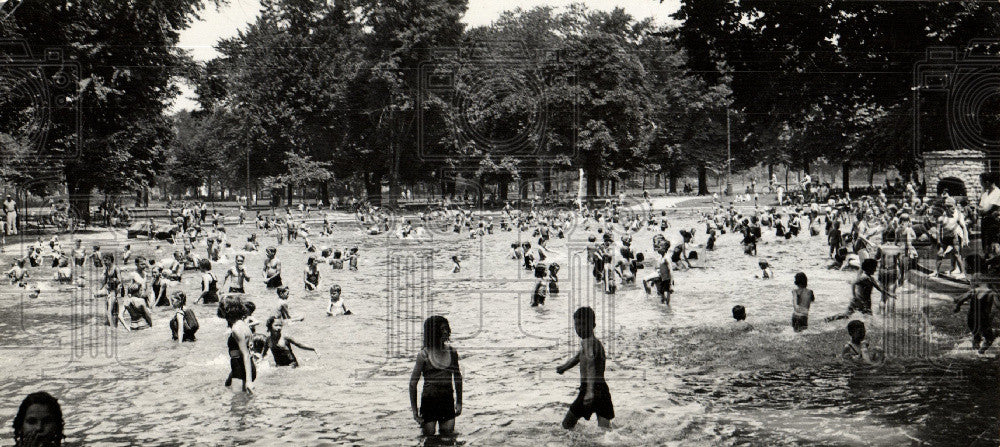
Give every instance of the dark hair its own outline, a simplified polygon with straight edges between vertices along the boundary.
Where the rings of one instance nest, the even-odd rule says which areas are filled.
[[[445,317],[438,315],[434,315],[426,319],[423,326],[423,344],[424,348],[443,348],[445,340],[441,336],[442,330],[446,328],[450,331],[450,325],[448,321]]]
[[[738,321],[742,321],[746,319],[746,311],[744,306],[740,305],[737,305],[732,308],[732,312],[734,319]]]
[[[801,287],[807,287],[808,281],[806,274],[803,272],[797,272],[794,277],[794,285]]]
[[[186,303],[186,295],[184,292],[180,291],[175,291],[172,295],[172,299],[176,300],[174,301],[179,301],[181,306],[185,305]]]
[[[847,326],[847,330],[852,339],[852,342],[859,342],[863,340],[865,335],[865,327],[864,323],[860,320],[851,320]]]
[[[18,443],[24,434],[23,426],[26,418],[28,409],[33,405],[42,405],[48,408],[52,415],[56,419],[57,429],[56,440],[59,445],[65,436],[63,433],[64,421],[60,406],[57,399],[48,393],[43,391],[30,394],[23,400],[13,421],[14,437],[16,443]]]
[[[534,272],[534,276],[537,278],[544,278],[546,275],[546,268],[544,264],[536,264]]]
[[[591,333],[596,324],[596,315],[593,309],[588,306],[578,308],[574,313],[573,318],[575,322],[579,322],[580,326]]]
[[[874,259],[869,258],[862,261],[861,270],[866,273],[870,274],[874,273],[877,268],[878,261]]]
[[[211,270],[211,263],[208,259],[202,258],[203,259],[199,259],[198,266],[200,270],[207,271]]]
[[[273,332],[273,326],[274,322],[278,319],[274,316],[272,316],[267,319],[266,323],[266,327],[269,332]]]
[[[256,309],[252,302],[247,302],[237,295],[226,295],[219,303],[217,312],[217,316],[228,321],[234,321],[242,319],[251,314]]]

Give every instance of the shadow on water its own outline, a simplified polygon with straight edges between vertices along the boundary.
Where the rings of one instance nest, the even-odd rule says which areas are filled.
[[[458,439],[459,435],[458,432],[450,435],[443,435],[421,436],[420,435],[419,442],[415,445],[425,447],[456,447],[463,446],[467,443]]]
[[[726,379],[687,378],[683,382],[707,400],[715,413],[736,426],[725,438],[738,444],[750,440],[778,445],[805,442],[823,445],[853,445],[850,439],[824,439],[823,434],[848,430],[859,436],[858,442],[873,445],[905,444],[914,445],[1000,445],[1000,370],[996,361],[981,359],[960,359],[949,363],[911,362],[891,363],[876,367],[858,367],[835,365],[779,371],[764,371],[742,374]],[[895,438],[885,438],[886,427],[897,429]]]

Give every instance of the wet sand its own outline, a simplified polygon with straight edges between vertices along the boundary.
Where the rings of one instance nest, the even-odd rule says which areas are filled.
[[[86,292],[77,296],[47,284],[51,269],[32,269],[44,292],[38,299],[22,298],[19,290],[4,285],[0,326],[5,348],[0,364],[6,399],[0,414],[14,415],[19,400],[31,391],[46,390],[61,398],[71,445],[147,445],[411,445],[438,442],[421,438],[410,414],[407,387],[424,317],[437,313],[449,318],[465,379],[464,409],[457,421],[457,444],[486,445],[898,445],[937,440],[988,440],[997,433],[996,404],[981,400],[984,391],[996,388],[996,371],[989,361],[944,351],[964,343],[964,316],[933,310],[935,352],[950,359],[945,369],[917,359],[874,370],[843,365],[835,358],[848,339],[844,321],[825,323],[822,318],[845,310],[854,273],[829,270],[824,236],[776,240],[767,230],[757,251],[771,263],[776,278],[762,281],[756,259],[743,255],[738,235],[722,235],[714,252],[703,253],[696,269],[676,272],[675,295],[668,310],[637,287],[624,288],[613,296],[598,293],[589,283],[590,273],[577,256],[590,232],[579,229],[549,245],[561,266],[560,294],[551,296],[542,310],[528,307],[533,278],[508,256],[510,242],[533,239],[527,234],[501,232],[471,241],[465,234],[429,232],[427,241],[400,240],[390,235],[368,236],[356,225],[346,224],[332,238],[313,238],[318,246],[362,249],[359,272],[321,267],[321,292],[336,281],[354,315],[326,317],[327,293],[303,292],[302,275],[305,258],[301,241],[278,245],[285,283],[291,287],[290,311],[306,321],[287,324],[286,333],[319,350],[320,356],[298,349],[299,369],[262,365],[254,397],[222,386],[229,369],[224,321],[215,317],[215,305],[194,305],[201,325],[195,344],[170,341],[167,307],[154,310],[154,328],[135,332],[111,331],[95,322],[103,307]],[[560,377],[554,370],[576,347],[569,314],[582,303],[598,310],[598,333],[609,353],[607,377],[615,403],[615,430],[604,433],[590,420],[568,434],[558,426],[580,383],[577,368]],[[796,334],[790,328],[792,275],[804,270],[817,297],[806,333]],[[248,292],[262,321],[278,303],[275,294],[261,284],[262,252],[247,255]],[[697,228],[696,244],[706,240],[695,210],[669,209],[672,236],[682,228]],[[88,236],[102,240],[104,248],[131,242],[135,252],[152,254],[154,244],[106,234]],[[746,306],[751,332],[733,331],[730,308],[737,303]],[[872,346],[883,344],[882,315],[865,319]],[[651,254],[652,230],[643,230],[633,238],[638,251]],[[199,274],[191,272],[179,287],[193,300],[197,296]],[[240,247],[251,227],[228,228],[233,246]],[[450,256],[462,257],[463,272],[452,274]],[[220,284],[230,261],[212,266]],[[169,247],[162,244],[155,260],[169,256]],[[263,237],[261,247],[274,244],[274,237]]]

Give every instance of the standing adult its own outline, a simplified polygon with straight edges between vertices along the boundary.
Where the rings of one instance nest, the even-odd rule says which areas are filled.
[[[7,195],[2,207],[6,217],[5,221],[6,223],[6,235],[17,235],[16,219],[17,215],[16,210],[16,203],[9,194]]]
[[[983,251],[986,252],[991,249],[993,243],[1000,242],[1000,187],[998,187],[1000,176],[997,172],[981,173],[980,180],[983,192],[980,198],[979,206],[979,210],[981,217],[981,225],[980,227],[982,247]]]

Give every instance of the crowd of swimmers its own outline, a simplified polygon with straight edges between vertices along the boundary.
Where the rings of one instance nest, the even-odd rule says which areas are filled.
[[[911,187],[903,196],[889,200],[884,193],[856,198],[831,196],[827,200],[743,211],[717,204],[701,217],[705,227],[705,242],[697,247],[715,251],[726,233],[739,235],[745,255],[757,259],[762,279],[774,278],[771,262],[758,246],[766,229],[780,239],[824,236],[831,269],[857,269],[846,312],[825,318],[826,321],[849,320],[855,314],[872,315],[872,293],[880,291],[882,308],[893,298],[905,275],[918,266],[919,253],[931,253],[936,259],[929,275],[944,275],[970,283],[969,291],[955,300],[956,312],[969,303],[968,324],[975,348],[984,353],[996,339],[991,327],[992,307],[1000,298],[990,278],[1000,273],[1000,241],[995,233],[1000,227],[1000,181],[994,173],[982,175],[983,197],[978,206],[946,196],[935,199],[918,197]],[[295,349],[316,351],[282,331],[289,322],[297,321],[288,306],[289,288],[282,278],[282,265],[273,246],[266,249],[261,281],[278,295],[279,306],[259,322],[253,317],[256,307],[246,294],[246,284],[257,279],[246,271],[244,253],[233,254],[220,218],[214,216],[211,230],[200,229],[206,218],[203,207],[200,214],[189,209],[178,222],[184,232],[179,249],[161,261],[147,260],[126,248],[121,260],[136,267],[122,274],[115,253],[84,249],[79,239],[66,255],[55,237],[47,245],[38,239],[8,272],[13,284],[27,288],[28,266],[38,267],[44,255],[51,256],[57,282],[74,283],[87,263],[101,273],[100,289],[107,298],[107,323],[132,329],[153,324],[150,309],[163,305],[173,308],[168,324],[177,343],[195,341],[199,326],[193,303],[214,304],[228,327],[227,345],[231,366],[225,385],[239,379],[245,392],[253,393],[258,362],[269,354],[277,366],[298,366]],[[559,291],[560,264],[551,261],[550,240],[567,238],[570,232],[581,228],[589,234],[585,253],[595,287],[610,295],[624,288],[640,287],[668,307],[677,280],[675,271],[702,267],[695,247],[696,229],[685,227],[672,236],[666,212],[641,212],[610,200],[605,206],[572,210],[534,209],[522,211],[505,207],[497,218],[458,208],[431,211],[394,223],[385,212],[371,207],[357,216],[370,234],[394,233],[399,238],[418,237],[431,231],[468,234],[469,239],[485,238],[497,231],[531,234],[529,241],[511,244],[510,258],[536,278],[530,305],[538,308]],[[424,323],[423,348],[418,353],[411,377],[409,394],[413,416],[425,434],[454,432],[455,418],[462,413],[462,379],[458,352],[448,343],[452,331],[445,316],[430,316]],[[581,375],[580,391],[562,423],[567,429],[596,413],[599,426],[608,427],[614,414],[610,391],[604,378],[605,355],[602,343],[594,336],[595,312],[583,306],[573,314],[575,331],[581,340],[580,352],[555,370],[560,374],[579,364]],[[316,247],[304,219],[294,219],[290,211],[283,217],[256,216],[256,228],[274,234],[278,243],[301,241],[308,256],[302,282],[304,291],[320,290],[320,267],[357,270],[360,250]],[[791,327],[796,332],[807,330],[810,307],[816,299],[805,272],[796,272],[792,278]],[[875,364],[880,358],[867,344],[864,321],[853,319],[846,325],[850,339],[840,354],[846,359]],[[182,290],[167,291],[190,266],[201,271],[200,291],[192,304]],[[327,313],[351,314],[342,297],[340,285],[330,285]],[[647,257],[633,247],[633,237],[652,238],[653,252]],[[968,247],[973,228],[982,228],[983,250],[972,254]],[[230,259],[234,261],[219,285],[211,263]],[[205,257],[193,255],[193,245],[200,238],[205,238],[208,249]],[[734,306],[733,317],[747,327],[745,306]],[[258,250],[256,233],[248,238],[244,252]],[[332,226],[325,217],[320,235],[333,234]],[[452,273],[462,271],[458,255],[452,256]],[[420,380],[424,383],[418,406],[417,390]],[[942,263],[951,263],[949,271],[941,272]]]

